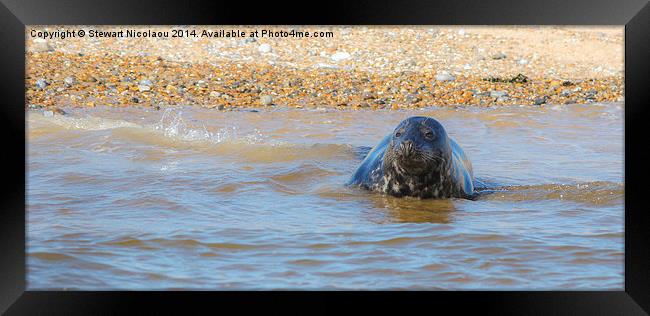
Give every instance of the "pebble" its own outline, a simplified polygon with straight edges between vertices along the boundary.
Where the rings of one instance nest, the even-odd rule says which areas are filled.
[[[456,78],[454,76],[443,72],[441,73],[436,74],[435,79],[438,81],[454,81]]]
[[[489,95],[491,96],[489,97],[497,98],[504,97],[508,95],[508,93],[504,91],[490,91]]]
[[[529,61],[525,59],[520,59],[516,62],[520,65],[525,65],[529,63]]]
[[[259,52],[263,53],[267,53],[271,52],[272,49],[270,45],[266,43],[259,45],[258,50]]]
[[[144,86],[152,87],[151,86],[153,85],[152,81],[147,79],[144,79],[139,82],[139,85]]]
[[[545,95],[544,97],[538,98],[535,99],[534,102],[535,105],[541,105],[546,103],[547,102],[547,98]]]
[[[138,89],[140,92],[144,92],[152,90],[151,89],[151,87],[146,85],[138,85]]]
[[[363,97],[364,101],[365,100],[375,99],[376,97],[373,93],[369,92],[364,92]]]
[[[41,89],[42,90],[46,88],[49,84],[45,79],[41,78],[42,79],[38,79],[35,84],[37,88]]]
[[[315,65],[317,68],[326,69],[337,69],[339,68],[335,65],[323,63],[319,63]]]
[[[221,96],[221,93],[217,91],[211,91],[209,95],[212,98],[217,98]]]
[[[501,96],[496,99],[496,101],[502,103],[510,101],[510,100],[511,99],[506,96]]]
[[[505,59],[507,57],[504,53],[500,52],[500,53],[495,54],[491,56],[492,59],[497,60]]]
[[[53,47],[46,40],[38,38],[33,41],[32,50],[32,51],[40,53],[43,52],[49,52],[54,51]]]
[[[349,53],[340,51],[342,52],[337,52],[331,56],[331,58],[332,60],[337,62],[340,61],[347,59],[348,59],[352,56]]]
[[[74,77],[69,76],[64,79],[64,83],[69,86],[72,86],[76,81]]]
[[[271,105],[273,103],[273,99],[272,96],[268,95],[264,95],[260,97],[260,103],[265,106]]]
[[[422,100],[420,97],[414,94],[409,94],[408,96],[407,94],[406,100],[408,103],[413,104],[418,102]]]
[[[57,107],[55,107],[51,109],[52,111],[53,112],[57,114],[63,115],[68,114],[65,111]]]

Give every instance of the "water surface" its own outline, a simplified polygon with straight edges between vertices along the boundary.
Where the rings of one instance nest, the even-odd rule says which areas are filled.
[[[28,288],[33,289],[543,289],[623,289],[624,254],[623,115],[622,103],[559,106],[479,108],[430,108],[406,111],[363,111],[274,109],[219,111],[187,106],[156,111],[138,108],[67,109],[68,115],[45,116],[42,111],[27,112],[27,186]],[[402,120],[415,114],[436,117],[470,157],[476,178],[489,189],[478,200],[422,200],[411,198],[395,198],[344,186],[370,146],[374,146]]]

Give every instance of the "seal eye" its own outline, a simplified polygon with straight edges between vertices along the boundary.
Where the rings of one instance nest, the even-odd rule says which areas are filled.
[[[430,139],[434,137],[434,133],[432,131],[428,131],[425,133],[425,137]]]
[[[398,132],[395,133],[395,137],[399,137],[403,134],[402,133],[398,131]]]

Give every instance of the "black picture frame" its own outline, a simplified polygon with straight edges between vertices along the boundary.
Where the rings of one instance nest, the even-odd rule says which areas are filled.
[[[466,0],[386,2],[380,1],[292,3],[231,1],[227,2],[193,1],[84,1],[80,0],[40,1],[0,0],[0,62],[3,79],[0,84],[0,125],[3,129],[3,173],[6,184],[2,192],[2,208],[0,212],[0,311],[9,314],[102,314],[132,311],[133,307],[164,311],[180,308],[185,311],[197,305],[207,305],[224,310],[223,304],[236,305],[238,313],[263,307],[268,311],[280,306],[300,311],[296,304],[301,303],[307,308],[317,307],[319,312],[336,312],[341,309],[335,303],[343,301],[361,306],[366,310],[384,310],[388,307],[414,308],[429,312],[448,310],[458,313],[474,309],[482,314],[570,315],[644,315],[650,311],[650,223],[643,200],[647,187],[645,179],[650,161],[647,151],[648,87],[650,40],[650,6],[646,0],[609,1],[603,0],[492,1]],[[328,25],[337,24],[354,25],[363,24],[402,25],[625,25],[625,291],[510,291],[498,292],[476,291],[385,292],[72,292],[26,291],[25,226],[25,26],[45,24],[90,25],[118,24],[133,25],[196,25],[309,24]]]

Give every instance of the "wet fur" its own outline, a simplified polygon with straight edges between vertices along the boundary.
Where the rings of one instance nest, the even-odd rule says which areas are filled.
[[[449,138],[441,124],[434,119],[426,117],[412,117],[400,123],[392,133],[388,135],[373,149],[368,154],[347,185],[357,186],[374,191],[378,191],[395,196],[409,196],[423,198],[449,198],[453,197],[470,198],[474,195],[473,177],[471,163],[461,148],[453,139]],[[424,136],[429,131],[436,135],[432,140]],[[404,136],[396,137],[397,131]],[[409,154],[405,158],[406,150]]]

